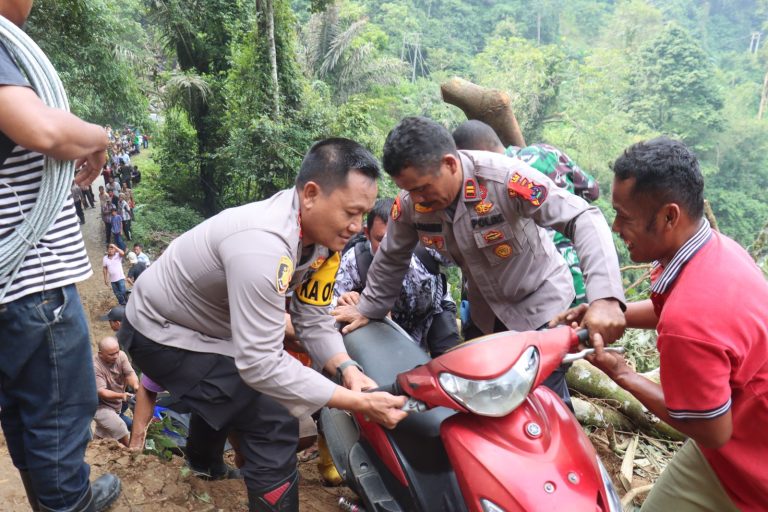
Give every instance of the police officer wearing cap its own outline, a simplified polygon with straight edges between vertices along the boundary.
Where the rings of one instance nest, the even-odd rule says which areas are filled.
[[[390,309],[417,243],[433,248],[460,266],[467,281],[473,323],[482,334],[511,330],[523,331],[543,328],[555,316],[569,307],[575,295],[568,267],[543,228],[551,227],[572,239],[582,262],[590,307],[582,322],[592,336],[598,333],[609,343],[619,338],[624,330],[624,298],[617,257],[608,225],[599,210],[582,199],[558,187],[548,178],[521,161],[490,152],[457,150],[451,134],[439,124],[422,117],[409,117],[402,120],[389,134],[384,146],[383,166],[401,190],[393,206],[387,232],[370,268],[366,287],[357,305],[348,304],[338,307],[333,313],[338,321],[350,323],[343,330],[348,332],[366,324],[369,318],[382,318]],[[546,383],[567,402],[569,398],[563,371],[552,375]]]

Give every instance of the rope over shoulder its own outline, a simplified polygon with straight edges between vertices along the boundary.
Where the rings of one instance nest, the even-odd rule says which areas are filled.
[[[46,156],[44,160],[44,166],[39,195],[32,209],[24,215],[24,220],[11,235],[0,241],[0,277],[8,277],[8,281],[0,292],[0,301],[5,296],[19,271],[30,248],[35,248],[40,240],[54,222],[69,194],[74,173],[74,161],[59,161]],[[69,111],[69,104],[63,86],[55,69],[38,45],[18,27],[0,15],[0,39],[15,59],[43,103],[50,107]],[[9,186],[0,180],[0,186]]]

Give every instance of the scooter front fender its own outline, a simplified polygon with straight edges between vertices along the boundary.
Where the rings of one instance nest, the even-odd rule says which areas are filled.
[[[441,424],[441,435],[455,472],[468,509],[472,511],[484,511],[481,500],[487,500],[504,511],[546,511],[593,512],[607,509],[604,488],[594,449],[574,417],[559,398],[548,388],[540,386],[531,393],[524,403],[507,416],[500,418],[485,417],[468,414],[456,414]]]

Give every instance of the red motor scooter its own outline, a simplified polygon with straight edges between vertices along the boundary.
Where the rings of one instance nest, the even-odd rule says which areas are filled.
[[[321,427],[334,462],[345,483],[357,493],[362,502],[358,510],[377,511],[466,511],[491,512],[514,511],[621,512],[621,503],[609,477],[590,442],[573,415],[555,393],[540,384],[562,363],[585,357],[592,349],[569,355],[579,344],[579,334],[568,326],[544,331],[499,333],[475,339],[431,360],[393,321],[374,322],[345,336],[347,351],[377,383],[392,383],[386,390],[409,397],[405,409],[412,413],[393,430],[387,430],[357,414],[326,408],[321,411]]]

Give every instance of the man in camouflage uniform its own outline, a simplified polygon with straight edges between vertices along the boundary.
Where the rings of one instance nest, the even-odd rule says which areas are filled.
[[[392,308],[392,320],[403,328],[417,344],[430,353],[432,357],[437,357],[460,342],[456,318],[456,306],[451,297],[444,274],[440,272],[439,265],[447,262],[435,251],[419,245],[411,258],[410,267],[403,280],[402,288]],[[368,269],[386,232],[389,214],[394,201],[391,197],[377,200],[366,221],[365,236],[344,253],[336,279],[334,294],[340,304],[356,304],[362,291],[365,287]]]
[[[592,203],[599,197],[599,187],[596,179],[583,170],[566,154],[553,146],[541,143],[535,144],[522,148],[514,146],[504,147],[494,130],[488,125],[478,120],[470,120],[459,126],[452,134],[458,149],[479,150],[496,152],[523,161],[533,168],[546,175],[558,186]],[[564,235],[553,229],[547,229],[556,247],[568,265],[572,276],[576,295],[572,307],[586,302],[586,289],[580,262],[572,241]]]

